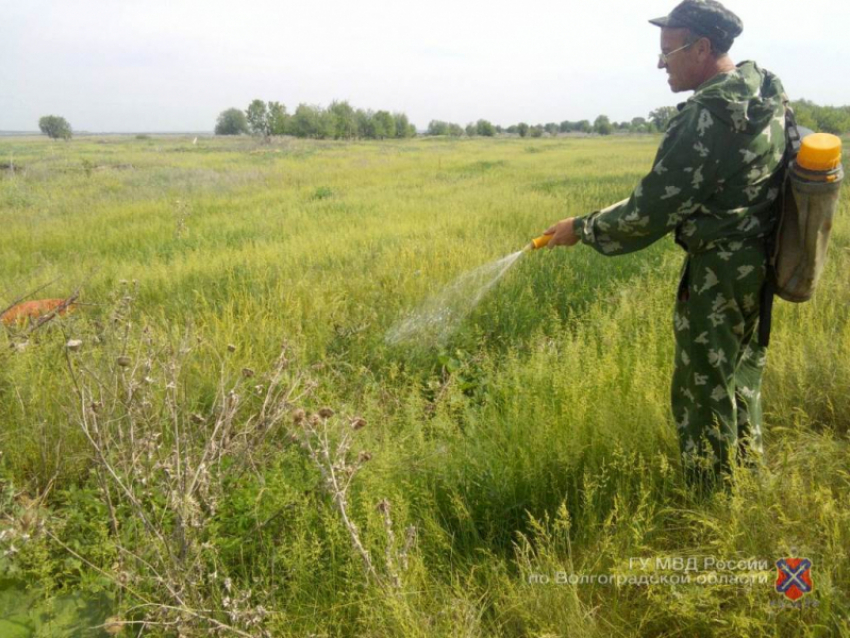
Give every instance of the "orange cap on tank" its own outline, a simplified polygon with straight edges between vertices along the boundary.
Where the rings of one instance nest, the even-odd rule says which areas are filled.
[[[837,136],[826,133],[814,133],[802,138],[801,147],[795,162],[802,168],[813,171],[828,171],[837,168],[841,162],[841,140]]]

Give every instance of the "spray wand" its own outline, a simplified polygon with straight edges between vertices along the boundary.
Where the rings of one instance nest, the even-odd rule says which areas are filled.
[[[554,234],[544,234],[532,240],[523,250],[523,252],[529,252],[547,246]]]

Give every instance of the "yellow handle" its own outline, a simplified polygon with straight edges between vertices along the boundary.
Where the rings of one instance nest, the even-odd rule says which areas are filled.
[[[553,234],[549,234],[547,235],[542,235],[532,240],[529,245],[529,248],[534,249],[538,249],[544,247],[549,243],[553,236]]]

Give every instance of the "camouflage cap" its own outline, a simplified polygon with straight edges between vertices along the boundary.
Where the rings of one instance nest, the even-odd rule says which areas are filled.
[[[743,32],[743,23],[739,17],[715,0],[684,0],[667,16],[648,21],[653,25],[670,28],[688,28],[694,33],[700,36],[708,37],[719,51],[724,52],[730,48],[734,39]]]

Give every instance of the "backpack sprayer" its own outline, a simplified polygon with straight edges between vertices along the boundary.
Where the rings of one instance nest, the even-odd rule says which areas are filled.
[[[773,298],[777,296],[784,300],[798,303],[808,301],[813,295],[826,261],[829,237],[838,203],[843,174],[841,139],[834,135],[822,133],[801,134],[790,108],[786,113],[786,166],[778,210],[777,227],[773,236],[768,238],[768,277],[761,295],[758,342],[763,347],[769,346],[770,338]]]
[[[776,294],[787,301],[804,302],[812,296],[825,264],[830,233],[839,198],[840,186],[844,176],[841,161],[841,140],[837,136],[824,133],[813,133],[801,138],[799,150],[788,164],[786,186],[778,226],[773,258]]]

